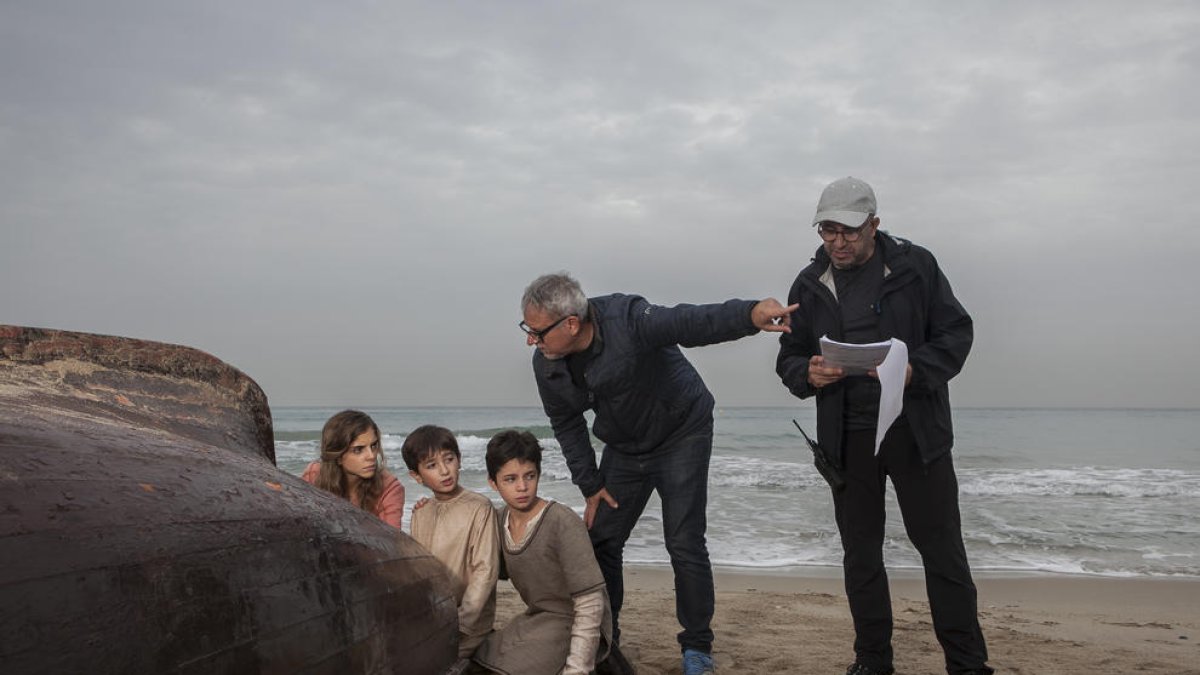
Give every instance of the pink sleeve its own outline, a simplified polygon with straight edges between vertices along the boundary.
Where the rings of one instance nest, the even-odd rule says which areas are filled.
[[[316,461],[309,464],[305,469],[301,476],[302,480],[315,485],[317,477],[319,473],[320,465],[320,461]]]
[[[400,481],[394,476],[389,475],[389,479],[385,484],[383,492],[375,506],[375,515],[385,522],[400,530],[401,528],[404,500],[404,488]]]

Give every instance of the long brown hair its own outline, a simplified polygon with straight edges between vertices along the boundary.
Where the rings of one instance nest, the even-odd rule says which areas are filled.
[[[334,415],[325,423],[322,433],[320,453],[320,467],[315,484],[319,488],[327,491],[353,502],[346,476],[338,461],[358,436],[373,430],[382,444],[382,437],[376,424],[368,414],[355,410],[345,410]],[[377,470],[370,479],[359,481],[356,497],[362,509],[372,512],[383,490],[385,480],[391,475],[386,472],[381,443],[377,458]]]

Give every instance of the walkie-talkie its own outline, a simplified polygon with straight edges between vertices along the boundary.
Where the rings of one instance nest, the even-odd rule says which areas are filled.
[[[845,486],[845,482],[839,470],[829,461],[823,448],[806,434],[794,418],[793,423],[803,436],[812,451],[815,467],[821,475],[834,491],[841,491]]]

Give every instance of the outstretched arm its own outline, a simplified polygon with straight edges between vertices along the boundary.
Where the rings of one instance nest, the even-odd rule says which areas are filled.
[[[697,305],[683,304],[672,307],[657,306],[640,298],[630,306],[638,340],[647,347],[678,345],[684,347],[695,347],[735,340],[751,335],[759,331],[788,332],[788,316],[795,307],[784,307],[774,298],[759,301],[734,299],[722,303]]]

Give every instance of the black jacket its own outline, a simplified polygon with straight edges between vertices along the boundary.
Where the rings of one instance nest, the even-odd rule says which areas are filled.
[[[564,359],[550,360],[535,350],[532,367],[543,406],[572,474],[572,480],[587,497],[603,488],[583,411],[593,409],[595,414],[592,432],[612,450],[629,454],[647,454],[711,425],[714,399],[695,369],[679,349],[734,340],[757,332],[750,318],[755,301],[731,300],[721,304],[664,306],[652,305],[640,296],[617,294],[590,299],[590,319],[601,339],[584,369],[584,388],[575,385]]]
[[[948,383],[962,368],[973,342],[973,321],[956,298],[930,251],[880,231],[876,236],[875,255],[882,255],[886,272],[877,306],[883,339],[897,337],[907,343],[913,374],[903,398],[903,414],[911,427],[923,460],[927,465],[951,450],[953,440]],[[817,390],[807,382],[809,357],[820,352],[818,341],[823,334],[835,340],[842,340],[840,313],[834,295],[821,279],[830,269],[830,260],[822,246],[809,266],[801,271],[790,290],[788,304],[799,303],[799,309],[791,314],[791,333],[781,334],[776,370],[786,387],[801,399],[816,394],[818,439],[835,463],[842,465],[844,387],[841,382]]]

